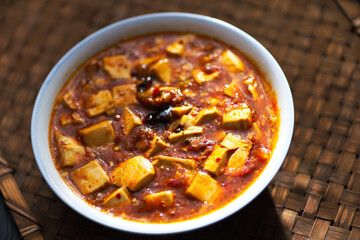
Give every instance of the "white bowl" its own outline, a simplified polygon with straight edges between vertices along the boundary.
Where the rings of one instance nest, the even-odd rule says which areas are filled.
[[[31,136],[34,155],[40,170],[46,181],[55,193],[67,204],[76,211],[95,222],[117,229],[136,233],[155,234],[173,233],[191,230],[205,226],[220,220],[239,210],[254,199],[269,183],[275,175],[285,159],[292,137],[294,121],[294,110],[291,92],[286,77],[277,62],[272,56],[260,43],[243,31],[223,21],[205,16],[185,13],[157,13],[130,18],[110,25],[96,32],[84,39],[63,56],[48,75],[39,92],[34,106],[31,125]],[[262,173],[254,183],[242,194],[230,203],[215,211],[197,218],[179,222],[155,224],[130,221],[109,215],[91,206],[74,193],[62,179],[54,165],[49,148],[49,127],[50,117],[56,96],[62,87],[72,74],[85,61],[105,48],[121,40],[144,34],[163,31],[192,32],[213,37],[237,48],[254,60],[270,82],[277,95],[281,121],[278,141],[271,159]]]

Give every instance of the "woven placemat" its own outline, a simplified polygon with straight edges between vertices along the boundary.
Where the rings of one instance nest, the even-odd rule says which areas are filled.
[[[360,97],[360,39],[352,30],[351,24],[334,1],[322,0],[248,0],[242,1],[232,0],[178,0],[174,1],[162,0],[102,0],[51,1],[47,0],[0,0],[0,151],[9,164],[2,169],[12,168],[15,172],[4,172],[0,179],[3,193],[9,203],[20,203],[14,207],[33,217],[34,222],[28,218],[21,223],[15,221],[20,228],[33,227],[27,239],[41,239],[41,235],[46,239],[142,239],[146,238],[169,239],[360,239]],[[106,25],[125,18],[142,14],[163,11],[174,11],[193,12],[222,19],[246,31],[262,43],[274,56],[283,68],[292,89],[296,113],[294,137],[287,157],[280,171],[263,193],[241,211],[218,223],[196,231],[176,235],[155,237],[135,235],[109,229],[84,218],[72,210],[56,197],[43,179],[36,165],[32,151],[30,137],[30,119],[36,95],[44,79],[54,64],[74,45],[89,34]],[[11,194],[16,185],[5,185],[9,182],[16,183],[23,196]],[[12,211],[16,221],[18,213]],[[12,202],[6,196],[14,197]]]

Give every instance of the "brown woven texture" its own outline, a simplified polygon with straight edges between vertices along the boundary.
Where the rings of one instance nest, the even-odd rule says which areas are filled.
[[[344,13],[345,15],[351,22],[353,26],[353,31],[359,35],[360,37],[360,5],[359,7],[360,1],[350,0],[336,0],[337,3]]]
[[[11,174],[13,170],[9,166],[7,162],[0,155],[0,191],[4,194],[5,203],[11,212],[12,216],[16,223],[18,227],[20,233],[22,237],[26,240],[41,240],[43,239],[40,232],[39,233],[40,228],[37,221],[31,214],[29,207],[25,201],[23,196],[16,183],[13,176]]]
[[[360,233],[360,99],[360,38],[353,32],[351,24],[335,2],[327,0],[247,0],[243,1],[219,0],[150,0],[104,0],[100,1],[90,0],[58,1],[42,0],[0,0],[0,152],[14,170],[13,176],[26,202],[42,229],[42,235],[46,239],[257,239],[360,239]],[[83,38],[102,27],[125,18],[142,14],[163,11],[178,11],[199,13],[224,20],[246,31],[263,44],[279,62],[287,77],[291,87],[295,104],[295,131],[289,152],[281,169],[268,187],[251,203],[239,212],[220,222],[199,230],[170,236],[151,236],[135,235],[106,228],[79,215],[58,199],[43,179],[37,167],[32,151],[30,136],[30,120],[33,106],[37,93],[47,74],[62,55]]]

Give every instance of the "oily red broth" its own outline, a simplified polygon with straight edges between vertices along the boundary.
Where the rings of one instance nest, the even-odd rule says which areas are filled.
[[[50,148],[55,165],[64,180],[79,196],[90,204],[113,215],[140,222],[173,222],[201,216],[228,203],[251,185],[267,165],[276,144],[280,119],[276,96],[261,72],[247,57],[237,50],[211,38],[192,34],[170,33],[161,33],[134,38],[120,42],[94,56],[81,66],[59,93],[53,109],[50,125]]]

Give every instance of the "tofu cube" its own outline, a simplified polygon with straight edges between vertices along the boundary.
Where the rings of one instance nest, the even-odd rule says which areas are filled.
[[[223,114],[222,125],[223,128],[232,129],[246,129],[250,127],[251,123],[251,109],[248,107],[241,107],[243,108],[233,110],[227,113]]]
[[[216,71],[212,73],[208,74],[207,74],[199,69],[196,69],[192,71],[193,77],[195,81],[199,84],[203,83],[204,82],[210,81],[218,77],[219,76],[219,72]]]
[[[125,130],[127,134],[129,134],[133,128],[137,126],[142,125],[142,123],[139,117],[136,116],[129,108],[125,107],[124,110],[124,120]]]
[[[183,115],[180,119],[180,123],[184,128],[188,128],[194,126],[195,119],[190,115]]]
[[[239,80],[237,79],[233,79],[231,83],[225,88],[224,92],[227,96],[232,97],[236,97],[237,94],[239,94]]]
[[[76,112],[75,112],[71,115],[72,117],[75,125],[76,124],[81,124],[85,122],[84,118],[82,117],[80,113]]]
[[[102,90],[97,93],[90,96],[86,101],[86,113],[89,117],[93,117],[103,113],[104,112],[108,109],[113,107],[113,99],[110,91],[108,90]]]
[[[65,126],[71,124],[73,120],[71,116],[72,115],[66,114],[62,114],[59,119],[60,121],[61,126]]]
[[[131,65],[130,63],[124,55],[116,55],[118,56],[103,57],[104,68],[109,74],[112,78],[117,78],[115,79],[124,78],[130,78],[131,69]]]
[[[155,72],[155,73],[159,79],[160,80],[165,83],[170,83],[172,80],[172,72],[169,59],[165,58],[163,58],[158,61],[150,67],[150,71]]]
[[[222,141],[220,145],[230,150],[239,148],[239,147],[243,145],[245,140],[244,140],[238,136],[231,133],[228,133]]]
[[[94,160],[90,162],[79,168],[75,170],[71,173],[71,177],[75,184],[83,194],[87,195],[99,190],[103,188],[109,184],[109,179],[106,173],[99,163],[98,164],[97,160]]]
[[[202,127],[194,126],[192,127],[190,127],[180,132],[176,133],[171,133],[168,137],[168,139],[172,142],[174,142],[190,136],[194,136],[203,134],[203,129]]]
[[[164,57],[164,54],[160,53],[162,54],[157,54],[150,57],[145,58],[140,61],[140,65],[148,66],[149,65],[155,62],[160,60],[160,59]]]
[[[259,97],[259,95],[256,89],[255,85],[251,84],[248,85],[248,90],[251,94],[256,101]]]
[[[160,156],[156,156],[152,159],[155,160],[151,163],[155,166],[164,165],[170,165],[176,163],[180,164],[190,169],[194,169],[197,167],[197,163],[195,160],[191,159],[183,159],[166,156],[158,155]]]
[[[188,113],[193,107],[192,105],[187,105],[189,106],[184,106],[176,107],[172,108],[172,113],[173,113],[178,116],[181,116]]]
[[[134,104],[137,104],[136,93],[136,88],[135,84],[125,84],[123,85],[119,85],[112,88],[112,92],[114,100],[114,105],[117,107],[123,107]]]
[[[215,199],[221,190],[221,187],[219,183],[214,179],[207,174],[205,173],[198,172],[194,178],[190,185],[186,190],[186,194],[187,194],[201,201],[211,201]]]
[[[255,82],[255,77],[252,75],[248,75],[246,79],[243,80],[243,83],[248,84],[254,84]]]
[[[125,186],[122,187],[116,190],[112,193],[104,200],[103,205],[104,207],[109,208],[131,203],[132,199],[132,197],[131,195]]]
[[[155,135],[151,143],[151,146],[149,150],[145,153],[145,157],[149,157],[161,151],[167,147],[171,146],[170,145],[162,140],[161,137],[160,137],[155,134]]]
[[[206,160],[204,165],[204,169],[214,174],[215,175],[219,175],[221,168],[225,165],[227,158],[228,160],[228,155],[227,153],[228,149],[226,148],[224,148],[219,145],[215,145],[214,149],[210,155]]]
[[[120,186],[124,186],[128,187],[131,191],[136,191],[148,185],[153,179],[155,175],[155,171],[151,162],[147,159],[141,156],[137,156],[132,158],[125,161],[117,166],[112,174],[111,179],[114,184]]]
[[[221,130],[218,130],[213,133],[214,137],[214,141],[219,142],[221,142],[225,137],[226,136],[226,132],[220,129]]]
[[[91,147],[96,147],[108,144],[113,142],[115,138],[115,132],[111,120],[106,120],[87,127],[80,130],[79,129],[79,133],[83,138],[86,144]]]
[[[242,146],[241,146],[233,153],[229,159],[225,172],[226,175],[230,175],[237,176],[241,174],[244,166],[249,155],[250,151],[252,147],[252,142],[249,140],[243,140]]]
[[[244,71],[245,69],[245,67],[243,63],[233,52],[229,50],[226,50],[222,53],[221,58],[221,62],[228,67],[229,70],[233,72],[237,72]]]
[[[155,193],[145,196],[145,204],[149,207],[155,208],[158,207],[168,207],[173,205],[174,199],[174,195],[172,191],[164,191],[156,193]]]
[[[189,186],[192,181],[197,173],[199,171],[195,170],[197,169],[183,168],[176,166],[176,170],[174,174],[171,177],[168,182],[172,187],[181,187],[181,186],[185,187]]]
[[[182,128],[187,128],[193,126],[194,126],[195,118],[189,115],[183,115],[181,118],[175,121],[170,125],[168,130],[171,131],[173,131],[180,126],[184,127]]]
[[[84,147],[73,138],[62,135],[59,131],[55,131],[55,137],[59,151],[61,162],[61,166],[64,167],[68,167],[76,165],[78,163],[78,159],[82,158],[83,156],[86,152]]]
[[[115,114],[115,108],[108,108],[110,109],[106,110],[106,114],[107,116],[111,116]]]
[[[62,98],[64,102],[70,109],[75,110],[77,109],[78,104],[76,100],[75,101],[75,97],[73,91],[74,90],[70,90],[65,94],[64,94]]]
[[[180,56],[184,54],[185,48],[184,43],[182,41],[178,41],[176,42],[175,42],[171,44],[166,47],[166,52],[170,53],[171,54],[178,55]]]
[[[195,120],[195,125],[200,125],[204,123],[212,120],[219,116],[220,113],[216,107],[212,107],[214,108],[205,109],[200,111]]]

